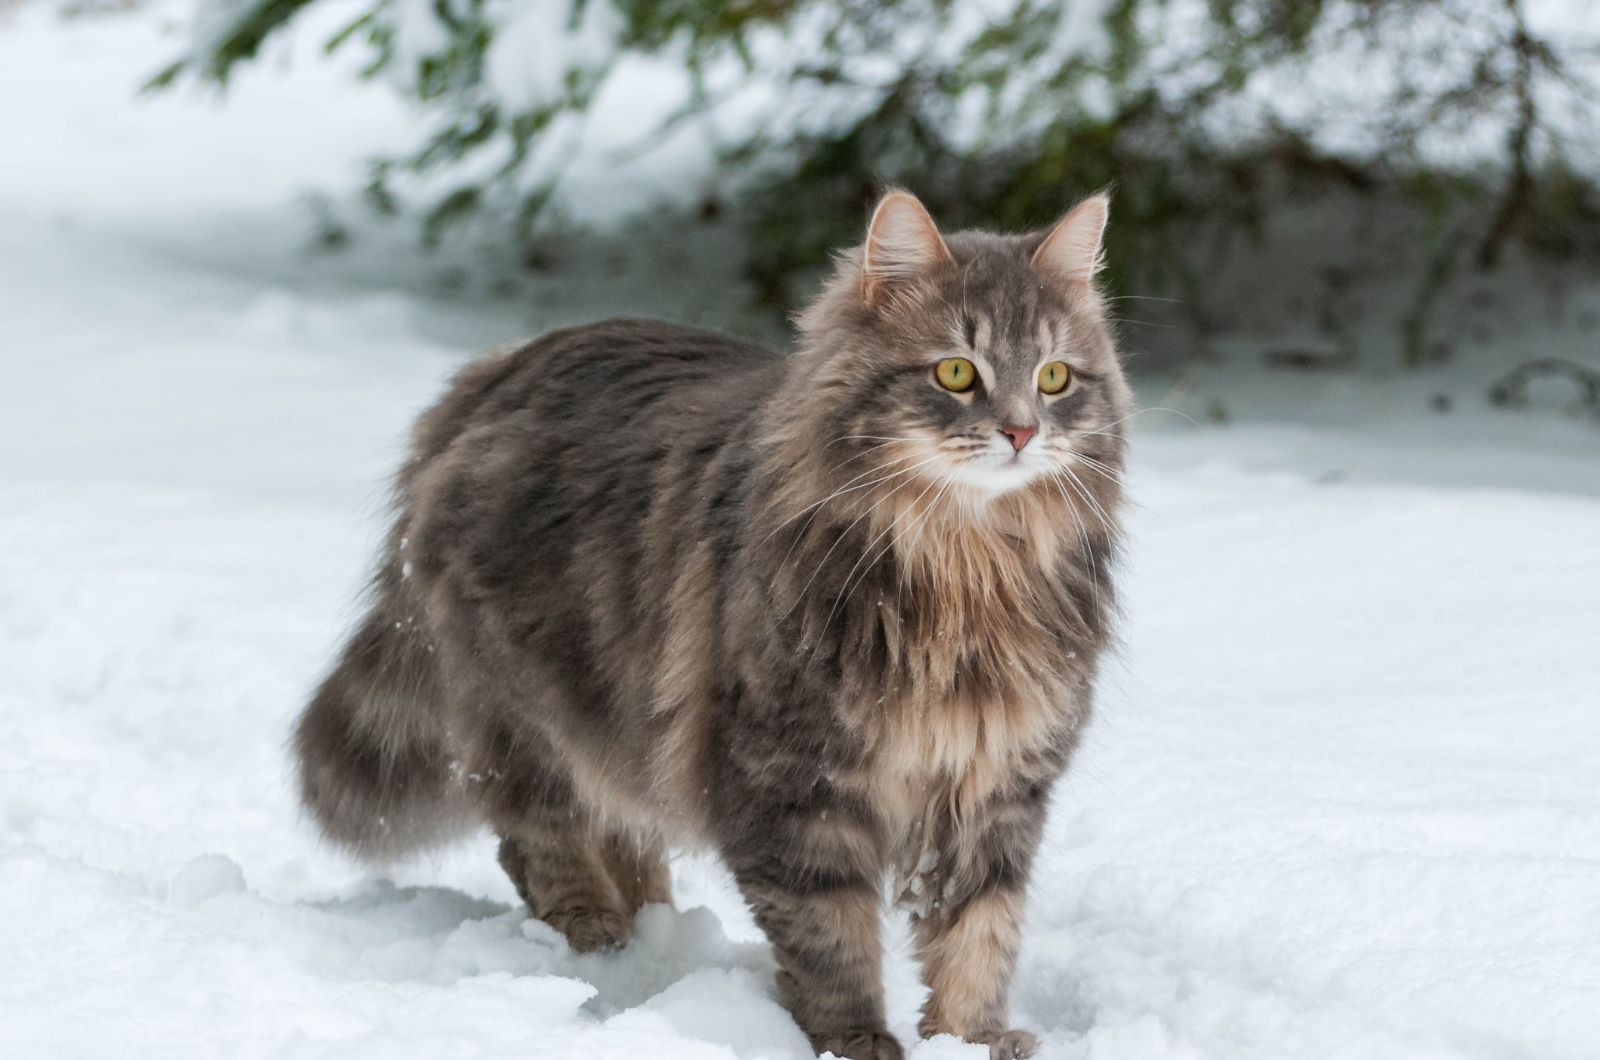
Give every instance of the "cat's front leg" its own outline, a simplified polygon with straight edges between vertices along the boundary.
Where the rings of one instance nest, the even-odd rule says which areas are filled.
[[[1045,817],[1044,786],[1032,785],[972,808],[964,827],[952,829],[942,842],[935,873],[924,883],[929,889],[929,906],[912,919],[924,980],[930,991],[918,1029],[925,1038],[944,1033],[989,1046],[993,1060],[1032,1056],[1038,1041],[1029,1033],[1008,1028],[1007,1000],[1019,947],[1027,881]]]
[[[749,788],[744,793],[744,812],[727,814],[721,825],[722,851],[758,924],[770,940],[779,970],[777,980],[786,1005],[816,1050],[852,1060],[901,1060],[904,1051],[887,1029],[884,1015],[880,929],[882,890],[876,823],[861,804],[839,796],[824,782]]]

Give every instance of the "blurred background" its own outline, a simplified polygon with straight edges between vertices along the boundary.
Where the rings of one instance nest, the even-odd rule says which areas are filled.
[[[946,226],[1024,229],[1050,223],[1073,198],[1109,185],[1117,196],[1108,257],[1126,344],[1149,397],[1210,422],[1267,412],[1291,420],[1355,414],[1370,400],[1339,398],[1342,376],[1388,379],[1397,414],[1448,415],[1458,404],[1532,408],[1551,418],[1600,417],[1600,132],[1600,18],[1587,0],[881,0],[538,0],[204,0],[195,6],[109,0],[30,0],[69,29],[122,37],[114,69],[91,74],[105,90],[146,93],[140,118],[163,127],[171,170],[126,174],[136,180],[264,183],[262,172],[220,173],[217,155],[270,154],[279,193],[301,199],[281,220],[319,274],[456,303],[499,302],[528,332],[612,312],[656,313],[784,341],[784,316],[806,300],[830,254],[857,241],[871,200],[889,184],[916,190]],[[197,106],[224,109],[185,132],[173,126]],[[506,337],[504,314],[461,340]]]
[[[1050,1060],[1591,1059],[1600,1040],[1600,652],[1600,9],[1577,0],[0,0],[0,909],[0,1055],[319,1057],[807,1057],[804,1040],[777,1002],[768,954],[720,866],[697,854],[673,862],[677,911],[652,909],[627,952],[583,958],[523,915],[486,838],[374,875],[323,847],[300,818],[282,741],[356,606],[409,424],[469,356],[555,327],[617,315],[672,317],[782,345],[834,252],[855,244],[883,186],[913,189],[945,227],[1039,227],[1092,190],[1113,189],[1107,281],[1141,411],[1133,418],[1122,646],[1100,680],[1096,722],[1055,802],[1034,888],[1013,1011]],[[910,1042],[921,996],[902,928],[890,928],[890,1026]],[[982,1060],[957,1042],[930,1042],[914,1060]]]
[[[1539,394],[1547,411],[1598,415],[1596,270],[1600,265],[1600,19],[1586,0],[907,0],[452,2],[441,0],[216,0],[202,5],[149,87],[225,91],[230,81],[319,45],[350,83],[373,82],[406,107],[410,118],[313,195],[312,237],[332,252],[385,216],[415,231],[420,247],[477,250],[478,276],[441,267],[436,283],[505,292],[595,270],[596,233],[616,236],[630,267],[610,297],[625,306],[642,294],[662,313],[770,331],[811,292],[830,253],[858,241],[864,212],[886,184],[914,188],[946,226],[1024,229],[1049,224],[1074,197],[1107,185],[1117,192],[1109,277],[1142,375],[1205,391],[1203,365],[1295,372],[1422,373],[1437,385],[1419,413],[1448,411],[1456,399],[1520,403],[1532,376],[1557,381]],[[1197,407],[1210,420],[1232,415],[1226,394],[1203,393]]]

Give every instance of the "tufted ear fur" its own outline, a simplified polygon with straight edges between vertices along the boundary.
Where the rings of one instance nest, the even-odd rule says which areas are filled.
[[[937,265],[951,261],[950,253],[926,209],[913,194],[895,189],[884,196],[873,213],[866,237],[862,267],[862,298],[868,305],[878,306],[888,300],[897,288]]]
[[[1102,265],[1102,239],[1108,217],[1109,195],[1101,192],[1083,201],[1067,213],[1053,228],[1033,255],[1032,264],[1037,270],[1070,284],[1081,284],[1090,281]]]

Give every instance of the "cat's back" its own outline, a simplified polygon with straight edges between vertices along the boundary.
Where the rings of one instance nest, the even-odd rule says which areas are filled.
[[[511,389],[529,400],[567,407],[603,404],[639,412],[676,407],[682,400],[726,390],[737,390],[747,376],[780,370],[783,359],[779,354],[748,341],[709,330],[656,320],[616,319],[551,332],[510,353],[515,366],[507,381]]]
[[[575,661],[579,654],[567,636],[591,645],[634,636],[653,637],[681,544],[703,512],[706,476],[737,459],[753,438],[761,407],[783,380],[784,356],[740,339],[656,320],[614,320],[550,333],[519,348],[487,356],[466,367],[416,426],[412,459],[401,476],[396,564],[411,571],[424,600],[455,602],[449,609],[472,626],[519,631],[523,644],[562,635],[564,643],[547,645],[548,654]]]
[[[507,430],[534,442],[541,426],[553,432],[580,425],[597,448],[628,445],[641,423],[688,417],[760,398],[765,379],[781,375],[783,356],[753,343],[708,330],[655,320],[615,319],[550,332],[524,344],[482,356],[459,372],[442,398],[419,421],[414,438],[412,468],[428,464],[467,431]]]

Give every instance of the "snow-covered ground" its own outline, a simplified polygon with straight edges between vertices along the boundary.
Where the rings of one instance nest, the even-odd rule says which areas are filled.
[[[580,315],[661,306],[662,292],[549,279],[531,303],[427,296],[437,268],[381,232],[337,257],[305,257],[301,191],[344,181],[355,158],[390,139],[406,118],[380,88],[356,91],[322,65],[269,63],[242,80],[227,110],[197,99],[132,100],[129,90],[177,45],[161,28],[173,9],[58,24],[49,10],[30,3],[0,15],[0,802],[0,1057],[804,1057],[805,1041],[774,998],[768,953],[720,869],[698,855],[675,862],[676,909],[650,909],[625,952],[581,957],[521,911],[484,838],[377,879],[323,848],[296,811],[283,746],[287,726],[347,621],[380,523],[382,488],[409,420],[474,348]],[[1600,430],[1582,423],[1474,410],[1420,420],[1413,411],[1432,382],[1318,384],[1328,411],[1311,425],[1200,426],[1161,412],[1138,419],[1124,651],[1110,668],[1092,737],[1056,803],[1033,895],[1013,1015],[1042,1035],[1048,1059],[1589,1058],[1600,1052]],[[891,927],[892,1025],[910,1040],[919,996],[901,925]],[[916,1060],[981,1056],[947,1039],[917,1046]]]

